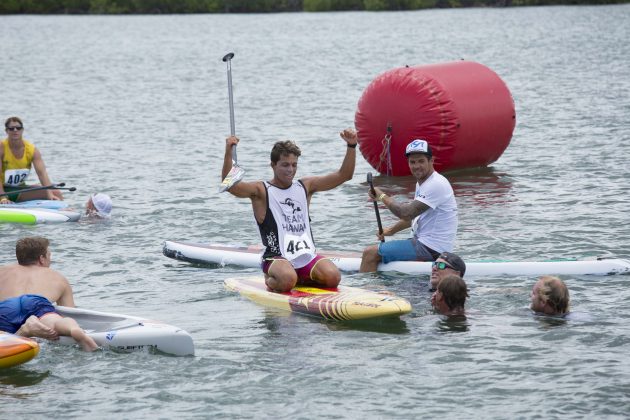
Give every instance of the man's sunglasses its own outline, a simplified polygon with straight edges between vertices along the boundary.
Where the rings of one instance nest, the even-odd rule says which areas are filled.
[[[20,131],[24,128],[21,126],[15,126],[13,127],[7,127],[5,128],[9,131]]]
[[[444,262],[439,262],[435,261],[432,263],[432,267],[436,267],[439,270],[443,270],[447,268],[449,268],[455,270],[453,267]]]

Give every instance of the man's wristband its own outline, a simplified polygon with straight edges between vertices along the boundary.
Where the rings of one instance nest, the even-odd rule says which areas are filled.
[[[350,148],[356,148],[357,146],[357,144],[349,144],[348,142],[347,147]]]
[[[379,201],[383,202],[384,197],[386,197],[386,194],[384,193],[382,193],[378,196],[377,201]]]

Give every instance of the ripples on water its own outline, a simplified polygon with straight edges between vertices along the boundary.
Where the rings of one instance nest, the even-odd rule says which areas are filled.
[[[336,132],[353,123],[355,106],[364,88],[379,74],[393,67],[468,59],[488,65],[506,81],[516,102],[517,124],[511,146],[490,169],[449,174],[461,209],[457,251],[467,259],[537,259],[607,255],[628,258],[628,173],[630,96],[628,6],[442,10],[393,13],[149,16],[0,16],[0,65],[4,79],[0,115],[21,115],[27,129],[24,135],[41,149],[52,177],[79,188],[66,199],[81,207],[90,192],[103,191],[113,195],[116,215],[109,223],[38,226],[1,226],[3,263],[13,262],[15,239],[35,234],[51,237],[54,265],[71,280],[79,306],[161,319],[190,331],[196,342],[196,358],[178,358],[142,353],[122,354],[109,351],[92,354],[45,343],[35,361],[0,374],[2,414],[42,417],[62,410],[66,416],[256,417],[431,418],[440,416],[476,418],[626,416],[629,399],[627,277],[564,277],[571,290],[574,310],[587,316],[561,323],[530,316],[526,308],[533,277],[470,279],[469,316],[464,320],[446,320],[431,311],[426,280],[395,273],[345,276],[345,284],[390,290],[411,300],[415,311],[402,319],[355,325],[328,323],[264,309],[223,290],[223,279],[252,269],[198,267],[163,258],[160,243],[167,239],[251,244],[257,235],[248,202],[217,194],[224,139],[229,130],[225,68],[220,59],[228,51],[236,51],[233,68],[239,159],[249,179],[269,177],[268,151],[278,138],[294,138],[303,149],[302,173],[322,174],[337,168],[345,150]],[[355,179],[331,192],[318,194],[312,204],[315,236],[323,249],[357,249],[374,242],[375,218],[366,194],[365,173],[373,169],[359,157]],[[412,195],[413,179],[376,176],[375,183],[402,197]],[[394,220],[384,211],[385,224]]]

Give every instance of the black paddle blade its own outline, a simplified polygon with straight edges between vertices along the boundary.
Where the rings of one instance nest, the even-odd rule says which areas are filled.
[[[234,57],[234,53],[233,52],[229,52],[231,53],[226,54],[222,59],[223,62],[227,62],[227,61],[232,59]]]

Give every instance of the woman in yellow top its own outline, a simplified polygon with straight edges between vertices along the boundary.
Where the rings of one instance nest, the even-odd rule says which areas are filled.
[[[28,187],[25,182],[33,165],[42,186],[51,185],[40,151],[31,143],[22,138],[24,127],[19,117],[10,117],[5,122],[5,131],[8,137],[1,141],[0,150],[1,171],[0,194],[7,192],[17,191]],[[63,200],[63,196],[59,190],[48,189],[21,193],[17,193],[0,196],[0,204],[5,203],[38,199]]]

